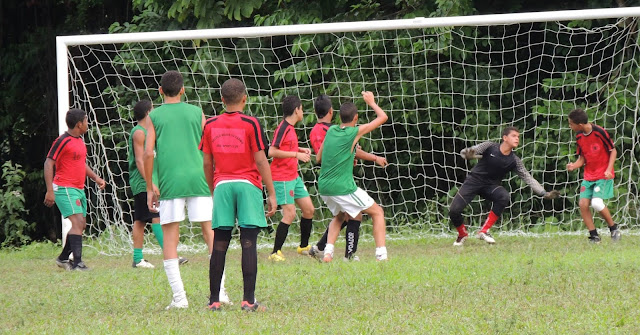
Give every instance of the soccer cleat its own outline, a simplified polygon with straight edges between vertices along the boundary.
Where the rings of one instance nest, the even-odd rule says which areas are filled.
[[[219,302],[226,305],[233,305],[233,303],[231,302],[229,297],[225,289],[221,287],[219,294]]]
[[[178,261],[179,265],[183,265],[189,262],[189,260],[188,259],[183,257],[179,257]]]
[[[346,262],[353,261],[355,262],[360,261],[359,257],[356,255],[351,255],[351,257],[344,257],[343,260],[344,261]]]
[[[322,260],[323,256],[323,251],[319,250],[319,248],[318,247],[314,245],[309,250],[308,255],[318,260]]]
[[[456,240],[453,244],[453,246],[463,246],[468,237],[468,234],[464,235],[458,235],[457,239]]]
[[[592,236],[588,237],[588,241],[591,243],[595,244],[599,244],[601,241],[601,239],[599,235],[594,235],[596,236]]]
[[[483,232],[479,232],[477,235],[477,237],[481,240],[483,240],[489,244],[494,244],[495,242],[494,238],[488,233]]]
[[[614,229],[616,230],[611,231],[611,239],[613,242],[617,242],[620,241],[621,237],[621,231],[618,229]]]
[[[305,246],[307,247],[302,247],[298,246],[297,251],[298,254],[303,255],[310,255],[310,251],[311,247],[310,245]]]
[[[61,260],[58,258],[55,259],[57,266],[67,271],[69,271],[72,269],[72,265],[70,261],[68,260]]]
[[[90,270],[82,261],[77,264],[74,265],[71,270],[76,271],[86,271]]]
[[[249,312],[262,312],[266,311],[266,306],[259,304],[256,300],[253,304],[249,304],[248,301],[242,301],[241,306],[241,310]]]
[[[132,265],[133,268],[147,268],[151,269],[156,267],[144,259],[143,258],[140,262],[136,263],[134,262]]]
[[[174,297],[171,302],[165,309],[165,310],[176,309],[184,309],[188,308],[188,301],[186,297],[186,296],[176,300]]]
[[[214,302],[207,306],[207,308],[208,310],[213,312],[218,311],[221,309],[221,302]]]
[[[283,254],[279,249],[276,253],[272,253],[268,258],[270,260],[276,262],[284,261],[286,260]]]

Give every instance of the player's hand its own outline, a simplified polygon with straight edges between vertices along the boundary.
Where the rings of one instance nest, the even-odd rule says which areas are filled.
[[[158,199],[160,195],[160,193],[159,189],[154,183],[153,185],[153,192],[157,197]]]
[[[463,159],[468,160],[479,158],[481,158],[481,156],[477,155],[474,149],[470,148],[466,148],[462,150],[461,150],[460,154]]]
[[[44,201],[43,203],[48,207],[52,207],[55,202],[55,195],[53,191],[47,191],[45,197]]]
[[[158,213],[158,209],[159,205],[158,197],[153,190],[151,192],[147,191],[147,203],[149,211],[153,213]]]
[[[296,158],[300,161],[305,162],[305,163],[310,161],[310,151],[309,153],[301,152],[296,152]]]
[[[105,189],[106,185],[106,181],[99,177],[97,177],[95,181],[95,182],[101,190]]]
[[[613,171],[612,171],[606,170],[608,171],[605,171],[604,175],[605,179],[612,179],[613,177]]]
[[[376,156],[375,163],[382,167],[386,167],[388,164],[388,163],[385,157]]]
[[[299,148],[299,152],[301,152],[306,153],[310,155],[311,153],[311,149],[307,148]]]
[[[267,208],[266,217],[270,217],[274,215],[276,211],[277,207],[277,205],[275,195],[269,195],[267,198]]]
[[[567,170],[570,172],[576,169],[574,164],[572,163],[568,163],[566,166]]]
[[[376,105],[375,98],[374,94],[372,92],[368,91],[364,91],[362,92],[361,92],[363,99],[367,105],[371,106],[375,106]]]
[[[556,190],[552,190],[550,191],[545,193],[545,194],[543,197],[543,199],[548,200],[555,199],[559,197],[560,196],[560,192]]]

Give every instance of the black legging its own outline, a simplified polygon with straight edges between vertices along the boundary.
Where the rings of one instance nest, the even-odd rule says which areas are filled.
[[[510,203],[510,194],[505,188],[499,185],[484,182],[473,177],[468,177],[458,191],[451,204],[449,211],[449,216],[452,223],[455,227],[458,227],[464,223],[462,213],[464,209],[473,199],[477,195],[478,195],[492,202],[492,210],[498,217]]]

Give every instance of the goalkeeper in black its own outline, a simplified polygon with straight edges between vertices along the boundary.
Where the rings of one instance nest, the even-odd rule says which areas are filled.
[[[559,192],[555,190],[548,192],[527,171],[519,157],[512,152],[519,145],[519,130],[514,127],[507,127],[502,131],[502,143],[484,142],[461,151],[461,156],[467,160],[479,158],[479,162],[473,167],[455,196],[450,206],[449,215],[451,221],[458,231],[458,236],[453,246],[462,246],[467,238],[468,233],[464,224],[462,213],[464,209],[473,199],[477,195],[492,202],[492,208],[486,221],[477,235],[479,239],[491,244],[496,242],[488,232],[510,202],[510,194],[504,187],[500,185],[504,177],[508,172],[513,171],[530,186],[534,193],[546,199],[553,199],[559,196]]]

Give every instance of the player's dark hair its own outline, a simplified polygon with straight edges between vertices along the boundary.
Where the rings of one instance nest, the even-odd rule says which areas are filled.
[[[140,121],[144,119],[152,108],[152,104],[150,100],[145,99],[136,103],[136,104],[133,109],[134,113],[134,117],[136,121]]]
[[[282,107],[283,115],[285,118],[294,114],[295,109],[300,107],[302,106],[301,101],[297,96],[289,95],[284,98],[282,102]]]
[[[221,88],[221,95],[227,105],[232,104],[237,104],[241,102],[243,97],[246,95],[246,90],[245,86],[243,82],[234,78],[226,80],[223,84]]]
[[[178,71],[172,70],[164,73],[161,79],[161,87],[164,95],[170,97],[174,97],[178,95],[183,86],[183,79],[181,74]]]
[[[332,107],[332,102],[330,97],[324,94],[322,94],[315,99],[314,104],[314,110],[316,115],[318,119],[320,119],[326,116]]]
[[[340,108],[340,114],[341,122],[344,123],[348,123],[352,121],[357,114],[358,112],[357,108],[355,104],[351,102],[346,102],[348,103],[343,103]]]
[[[502,132],[502,137],[510,135],[510,133],[516,131],[514,132],[519,132],[518,128],[517,128],[513,126],[509,126],[509,127],[504,128]]]
[[[589,123],[587,113],[582,109],[578,108],[570,112],[568,116],[569,120],[576,124],[587,124]]]
[[[65,119],[65,121],[69,129],[73,129],[78,124],[76,123],[81,122],[86,118],[87,114],[84,110],[75,108],[74,109],[70,109],[67,113]]]

